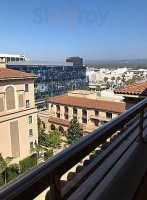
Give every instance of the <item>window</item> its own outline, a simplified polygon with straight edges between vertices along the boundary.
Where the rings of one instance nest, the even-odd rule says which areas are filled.
[[[98,120],[95,120],[94,122],[96,127],[97,126],[99,125]]]
[[[65,119],[68,120],[68,115],[65,115]]]
[[[33,129],[29,129],[29,137],[32,137],[33,135]]]
[[[110,112],[106,112],[106,118],[112,118],[112,113]]]
[[[15,103],[15,91],[13,87],[12,86],[8,86],[10,87],[7,87],[6,92],[6,102],[7,110],[12,110],[16,108]]]
[[[34,148],[33,147],[33,142],[30,142],[30,149]]]
[[[29,121],[29,124],[32,124],[32,116],[30,116],[28,117]]]
[[[60,118],[60,113],[57,113],[57,117]]]
[[[30,108],[30,104],[29,100],[26,100],[26,108]]]
[[[82,118],[82,123],[87,124],[87,119]]]
[[[95,116],[98,116],[99,115],[99,111],[97,110],[95,110]]]
[[[27,84],[25,84],[25,92],[29,92],[29,85]]]
[[[76,115],[77,115],[77,108],[73,108],[73,114]]]

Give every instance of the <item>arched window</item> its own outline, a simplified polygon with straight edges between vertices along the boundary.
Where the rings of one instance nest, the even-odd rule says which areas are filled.
[[[57,112],[60,112],[60,106],[58,105],[56,105]]]
[[[74,107],[73,110],[73,114],[77,114],[77,108]]]
[[[64,132],[64,128],[61,126],[59,126],[59,130],[62,134]]]
[[[68,113],[68,107],[66,105],[64,108],[65,113]]]
[[[55,125],[53,124],[51,124],[51,130],[55,130]]]
[[[82,111],[82,115],[87,117],[87,112],[84,108]]]
[[[10,86],[6,88],[6,104],[7,110],[12,110],[16,108],[15,95],[15,91],[13,87],[11,86]]]

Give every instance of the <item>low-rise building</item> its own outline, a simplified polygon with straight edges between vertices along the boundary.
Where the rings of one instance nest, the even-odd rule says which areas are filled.
[[[111,99],[109,100],[105,98],[105,99],[98,97],[98,93],[96,92],[76,90],[77,91],[71,91],[66,94],[55,97],[49,99],[49,110],[50,114],[46,114],[46,121],[45,118],[39,114],[46,130],[46,132],[56,129],[63,130],[67,130],[69,126],[69,121],[72,119],[77,119],[83,128],[84,132],[88,133],[94,130],[105,123],[108,122],[119,115],[125,111],[125,103],[119,102],[116,101]]]
[[[0,68],[0,131],[0,152],[4,158],[9,157],[13,157],[13,162],[17,162],[21,160],[30,155],[30,149],[33,148],[34,142],[39,140],[38,139],[37,116],[37,108],[35,107],[34,92],[34,80],[38,77],[35,75],[22,72],[14,70],[4,68]]]
[[[126,104],[126,109],[128,109],[141,101],[146,98],[147,98],[147,82],[143,82],[141,83],[137,83],[130,85],[124,86],[114,90],[115,94],[119,95],[123,97],[124,97],[124,101]]]

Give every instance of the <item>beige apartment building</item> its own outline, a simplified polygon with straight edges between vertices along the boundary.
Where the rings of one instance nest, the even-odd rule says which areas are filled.
[[[35,140],[38,141],[37,114],[37,108],[35,107],[34,92],[34,80],[38,77],[35,75],[22,72],[14,70],[4,68],[0,68],[0,152],[4,158],[9,157],[13,157],[13,162],[17,162],[21,160],[30,155],[30,148],[32,148],[34,144]]]
[[[39,113],[39,117],[41,118],[43,125],[43,126],[47,132],[51,130],[58,129],[61,131],[65,130],[66,132],[68,128],[70,120],[73,119],[77,119],[79,122],[85,133],[88,133],[94,130],[102,125],[107,122],[108,122],[119,115],[125,111],[125,103],[115,101],[115,99],[105,99],[98,97],[98,93],[97,92],[78,90],[76,91],[71,91],[66,94],[65,94],[49,99],[49,110],[45,111]]]

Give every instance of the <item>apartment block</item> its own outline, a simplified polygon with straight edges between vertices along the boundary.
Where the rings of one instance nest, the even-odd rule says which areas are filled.
[[[37,77],[36,75],[26,73],[4,68],[0,68],[0,131],[0,152],[4,158],[9,157],[13,157],[13,160],[16,162],[30,155],[30,150],[33,146],[35,141],[38,141],[37,115],[37,108],[35,107],[34,92],[34,82]]]
[[[51,130],[58,129],[61,131],[63,130],[67,131],[71,119],[77,119],[79,122],[85,133],[88,133],[96,129],[106,123],[110,121],[125,111],[125,103],[120,102],[116,102],[113,100],[108,99],[110,100],[103,99],[98,97],[98,93],[96,92],[80,90],[75,90],[77,91],[71,91],[66,94],[55,97],[49,99],[49,110],[47,111],[40,112],[39,115],[43,123],[43,125],[47,132]]]

